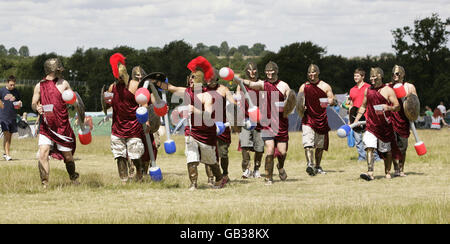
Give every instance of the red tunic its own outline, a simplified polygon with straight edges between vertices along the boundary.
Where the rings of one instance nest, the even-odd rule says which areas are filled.
[[[394,131],[404,138],[409,138],[410,132],[410,125],[409,121],[405,115],[403,106],[400,106],[400,110],[401,111],[396,112],[392,112],[391,117],[393,127]],[[404,102],[400,99],[398,99],[400,105]],[[388,85],[392,88],[393,88],[394,84],[393,84]]]
[[[200,119],[199,116],[192,113],[190,118],[191,130],[190,130],[189,126],[185,126],[185,136],[191,136],[198,141],[211,146],[216,146],[217,142],[216,127],[214,123],[212,126],[207,126],[204,122],[202,117],[201,125],[196,125],[201,123],[195,119]],[[188,99],[184,101],[190,102],[190,104],[194,106],[201,103],[195,95],[194,97],[194,93],[191,87],[190,87],[185,90],[185,97]],[[204,110],[204,106],[202,105],[201,109]]]
[[[330,130],[328,123],[327,112],[326,108],[320,107],[320,98],[327,98],[327,94],[320,88],[315,84],[305,84],[304,89],[305,103],[306,109],[304,115],[302,119],[302,124],[310,126],[316,133],[320,134],[324,134],[325,136],[324,150],[328,150],[329,142],[328,133]]]
[[[273,83],[266,81],[264,83],[264,89],[267,99],[262,99],[261,104],[262,110],[267,109],[267,118],[270,124],[263,124],[264,130],[269,130],[274,136],[275,141],[280,142],[288,142],[289,138],[288,130],[289,126],[289,122],[288,118],[284,118],[282,109],[278,109],[276,103],[280,102],[284,102],[285,98],[283,93],[277,89],[277,84],[281,81],[279,80]],[[273,107],[278,111],[271,111]],[[265,112],[260,112],[263,114]]]
[[[144,133],[143,127],[137,120],[136,115],[136,111],[139,106],[135,100],[135,95],[129,91],[127,87],[122,83],[118,83],[113,86],[112,92],[114,95],[112,100],[113,114],[112,130],[112,134],[120,138],[141,138],[144,144],[145,150],[142,160],[146,161],[150,160],[147,144]],[[153,135],[149,135],[152,141],[155,160],[157,155],[156,144],[155,146]]]
[[[214,88],[207,87],[206,89],[213,98],[213,102],[214,106],[213,111],[214,111],[212,116],[213,116],[214,121],[220,121],[224,123],[228,122],[227,121],[226,114],[226,105],[227,99],[217,92],[219,85],[218,85]],[[231,143],[231,132],[230,127],[227,126],[225,130],[222,134],[218,136],[219,137],[217,138],[226,143]],[[216,111],[224,115],[220,116]]]
[[[61,92],[57,89],[56,84],[57,79],[55,80],[46,80],[40,82],[40,101],[42,105],[46,105],[53,104],[53,114],[44,114],[43,123],[40,124],[39,133],[47,137],[54,142],[61,145],[72,149],[72,156],[75,152],[76,148],[76,138],[70,124],[66,102],[62,98]],[[58,147],[53,147],[50,154],[53,158],[61,160],[63,159],[62,153],[56,149]]]
[[[366,120],[366,130],[370,132],[383,142],[391,142],[391,146],[392,154],[394,159],[399,159],[401,155],[396,142],[393,129],[391,120],[392,112],[386,111],[381,115],[377,115],[373,106],[383,104],[391,105],[388,100],[381,95],[379,91],[382,87],[378,89],[373,89],[371,88],[367,89],[367,93]]]

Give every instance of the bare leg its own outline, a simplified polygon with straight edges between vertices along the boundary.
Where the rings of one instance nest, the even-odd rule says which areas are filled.
[[[128,164],[127,159],[122,157],[119,157],[115,159],[117,163],[119,176],[122,182],[124,183],[128,181]]]
[[[384,161],[385,167],[385,176],[387,179],[391,179],[390,170],[391,170],[392,162],[393,161],[392,158],[392,153],[391,151],[386,153],[385,152],[385,157]]]
[[[277,143],[277,148],[281,155],[276,158],[278,158],[278,162],[277,167],[279,172],[279,176],[282,181],[285,181],[287,177],[286,170],[285,172],[284,165],[287,155],[287,143],[282,142],[278,142],[280,143]]]
[[[142,163],[141,159],[134,159],[132,160],[131,160],[135,167],[135,172],[136,180],[138,181],[142,181],[144,169],[143,162]]]
[[[267,185],[269,185],[273,183],[273,174],[274,162],[275,142],[274,140],[266,140],[265,143],[267,154],[265,160],[265,171],[266,175],[265,180]]]
[[[12,134],[8,131],[4,131],[4,142],[3,144],[6,156],[10,156],[10,150],[11,140]]]
[[[367,148],[366,151],[366,156],[368,168],[368,172],[364,174],[361,174],[360,177],[365,180],[370,181],[374,179],[374,175],[373,177],[374,171],[374,164],[375,160],[374,155],[374,148]]]
[[[48,158],[50,149],[50,145],[43,145],[39,146],[39,159],[38,166],[40,174],[41,183],[45,189],[48,185],[49,181],[49,173],[50,169],[49,162]]]
[[[188,174],[191,184],[189,188],[189,190],[193,190],[197,189],[197,185],[198,173],[197,167],[199,164],[199,162],[194,162],[192,163],[188,163],[187,166],[188,170]]]
[[[325,170],[324,172],[321,166],[320,167],[323,154],[323,148],[316,148],[315,155],[316,162],[315,169],[316,175],[317,173],[322,174],[326,174]]]
[[[208,180],[208,185],[213,186],[214,184],[214,176],[211,168],[210,165],[206,164],[205,165],[205,169]]]

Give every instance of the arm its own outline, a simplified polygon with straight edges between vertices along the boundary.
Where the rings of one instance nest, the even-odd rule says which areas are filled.
[[[184,93],[186,89],[185,87],[180,87],[174,86],[170,84],[168,84],[168,91],[172,93]]]
[[[366,110],[367,102],[367,88],[364,93],[364,96],[361,107],[358,109],[358,113],[354,121],[354,124],[358,122],[359,120],[364,114]]]
[[[388,96],[388,101],[394,106],[389,106],[385,104],[383,106],[384,111],[388,111],[397,112],[401,110],[400,105],[393,89],[389,87],[386,87]]]
[[[411,93],[417,96],[418,96],[417,93],[415,86],[412,84],[408,83],[408,93]]]
[[[242,80],[242,84],[251,88],[251,89],[258,90],[264,90],[264,81],[260,80],[259,80],[255,82],[249,80],[243,79]]]
[[[329,104],[331,105],[329,106],[333,106],[337,105],[337,100],[335,98],[334,94],[333,94],[331,86],[327,84],[326,87],[326,92]]]
[[[35,86],[33,95],[32,99],[32,103],[31,106],[34,111],[38,112],[38,114],[42,114],[42,105],[40,103],[40,83],[39,83]]]
[[[304,91],[305,84],[302,84],[299,89],[298,93],[303,93]]]
[[[223,86],[220,87],[223,87],[223,91],[226,98],[229,102],[233,104],[237,104],[237,100],[236,102],[235,99],[234,100],[233,95],[227,87]]]

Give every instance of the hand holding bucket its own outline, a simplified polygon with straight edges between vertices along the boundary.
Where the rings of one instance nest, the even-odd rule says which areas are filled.
[[[20,109],[22,104],[21,101],[17,101],[13,102],[14,109]]]
[[[359,121],[359,122],[351,124],[352,125],[346,125],[348,124],[343,125],[337,130],[337,134],[340,138],[344,138],[348,136],[353,128],[357,126],[365,125],[366,123],[366,121]]]

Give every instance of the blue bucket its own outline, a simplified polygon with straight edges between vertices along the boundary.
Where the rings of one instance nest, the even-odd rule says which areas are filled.
[[[174,141],[173,140],[169,140],[165,142],[164,143],[164,148],[166,153],[168,154],[172,154],[176,152],[176,145]]]
[[[153,181],[161,181],[163,178],[161,170],[159,167],[151,167],[149,171],[150,176]]]

